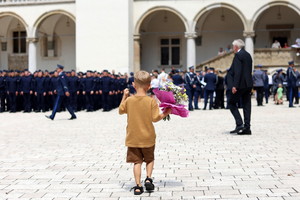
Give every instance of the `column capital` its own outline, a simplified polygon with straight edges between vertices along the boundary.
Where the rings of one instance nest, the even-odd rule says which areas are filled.
[[[134,34],[133,37],[134,41],[139,41],[141,39],[141,35],[139,34]]]
[[[243,34],[244,37],[254,37],[255,36],[255,32],[253,31],[244,31]]]
[[[197,38],[197,33],[195,32],[185,32],[185,37],[188,39],[193,39]]]
[[[26,41],[29,43],[37,43],[38,42],[38,38],[28,38],[30,37],[26,38]]]

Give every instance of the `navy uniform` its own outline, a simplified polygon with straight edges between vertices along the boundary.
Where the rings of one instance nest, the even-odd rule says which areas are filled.
[[[201,81],[202,77],[201,75],[198,71],[196,74],[195,81],[196,89],[195,87],[194,100],[194,106],[197,111],[199,109],[198,104],[199,96],[201,99],[202,87]]]
[[[6,87],[9,103],[9,108],[10,112],[16,112],[16,98],[18,94],[18,79],[19,78],[15,77],[15,72],[11,71],[9,76],[7,77],[6,82]]]
[[[101,106],[100,85],[100,78],[98,77],[98,73],[96,72],[94,72],[94,86],[95,84],[94,90],[93,101],[94,105],[93,106],[95,111],[100,109],[102,105]]]
[[[217,78],[216,74],[212,73],[214,72],[214,69],[212,68],[210,68],[208,72],[204,77],[204,82],[206,83],[205,90],[204,104],[204,108],[202,109],[206,110],[207,105],[208,101],[208,97],[210,99],[209,108],[211,110],[213,106],[213,95],[215,91],[216,88]]]
[[[123,93],[123,92],[126,88],[127,87],[126,84],[126,80],[124,76],[121,76],[119,80],[119,88],[120,92],[118,96],[118,105],[120,104],[122,99]]]
[[[68,77],[69,88],[70,96],[70,104],[74,111],[76,112],[77,110],[77,103],[78,91],[79,83],[79,79],[76,75],[75,71],[73,70],[71,71],[71,75],[72,76]]]
[[[216,95],[214,108],[216,109],[223,108],[221,109],[225,108],[224,103],[224,78],[221,76],[217,76],[216,91]]]
[[[172,77],[173,83],[178,86],[183,86],[184,84],[184,80],[180,74],[179,76],[179,71],[177,70],[175,70],[175,73]]]
[[[195,88],[196,88],[195,81],[196,74],[194,72],[194,67],[192,66],[190,67],[189,68],[190,72],[187,72],[185,75],[185,84],[186,92],[188,96],[189,104],[188,108],[191,112],[193,109],[193,104],[192,106],[194,96]]]
[[[297,81],[298,75],[295,69],[294,65],[294,61],[291,61],[287,64],[289,64],[289,66],[287,70],[287,83],[288,89],[287,91],[289,103],[289,107],[294,107],[293,105],[293,101],[295,97],[296,101],[297,101],[298,91],[298,86],[297,88],[296,83]]]
[[[112,110],[111,109],[111,104],[110,104],[113,93],[112,88],[113,83],[113,79],[112,78],[108,76],[108,72],[109,71],[105,70],[103,72],[103,77],[101,79],[101,90],[102,96],[103,110],[104,112]]]
[[[35,94],[37,102],[37,107],[35,111],[35,112],[39,112],[41,111],[45,112],[46,111],[45,106],[46,87],[45,82],[45,78],[43,76],[43,72],[41,71],[38,72],[38,77],[36,77],[35,82],[34,89],[35,87]]]
[[[80,72],[78,74],[78,79],[79,83],[78,88],[78,99],[77,103],[78,107],[77,108],[78,111],[83,110],[85,110],[86,109],[85,100],[86,102],[85,97],[84,93],[83,95],[84,91],[84,81],[83,74],[84,73]]]
[[[67,77],[63,71],[64,67],[60,65],[57,65],[57,70],[59,74],[58,78],[58,82],[56,90],[57,91],[57,95],[55,103],[53,109],[52,114],[49,116],[45,116],[48,118],[52,120],[54,119],[57,111],[59,110],[62,103],[63,101],[65,106],[71,115],[70,121],[77,118],[72,108],[69,103],[69,99],[70,93],[69,93]]]
[[[264,90],[265,96],[266,104],[268,104],[269,92],[270,94],[269,89],[269,78],[267,72],[268,71],[264,71]]]
[[[5,106],[6,90],[6,77],[4,76],[4,72],[0,71],[0,112],[4,112],[5,110]]]
[[[21,95],[23,96],[24,104],[23,103],[24,108],[24,112],[31,112],[31,96],[30,96],[33,92],[33,84],[32,77],[28,71],[29,70],[25,70],[25,76],[21,77],[20,82],[20,87]]]
[[[84,80],[83,82],[84,90],[83,94],[86,96],[86,106],[87,112],[91,112],[94,111],[94,106],[93,108],[94,103],[93,102],[93,98],[95,87],[94,77],[91,76],[92,71],[91,73],[90,69],[88,72],[87,70],[87,76]]]
[[[133,88],[134,77],[134,73],[132,72],[130,72],[130,77],[128,79],[127,85],[129,86],[127,86],[129,89],[130,94],[134,94],[136,92],[134,86]]]
[[[45,89],[46,93],[45,100],[45,110],[48,111],[52,108],[51,106],[52,98],[50,94],[51,89],[50,84],[51,86],[51,81],[50,74],[46,69],[45,72],[45,76],[44,74],[45,82]]]
[[[256,90],[256,94],[257,104],[259,106],[263,106],[264,87],[265,74],[264,73],[261,69],[256,69],[258,70],[255,70],[252,76],[253,78],[253,82],[254,90]],[[258,65],[259,68],[263,67],[261,66],[263,65]]]

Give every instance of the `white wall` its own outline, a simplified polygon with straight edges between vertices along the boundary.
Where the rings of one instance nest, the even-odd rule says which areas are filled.
[[[129,11],[131,5],[130,1],[120,0],[101,1],[97,0],[89,0],[88,2],[84,0],[76,0],[77,14],[76,30],[77,36],[76,42],[77,46],[76,56],[77,62],[76,60],[77,69],[84,71],[88,69],[100,70],[107,69],[109,70],[116,69],[116,71],[124,72],[133,67],[133,46],[132,42],[133,38],[133,33],[131,25],[131,20]]]

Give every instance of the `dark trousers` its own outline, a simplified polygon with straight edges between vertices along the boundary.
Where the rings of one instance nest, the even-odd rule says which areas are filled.
[[[71,115],[72,117],[76,117],[76,116],[69,102],[69,98],[65,96],[63,96],[57,95],[54,105],[52,113],[50,117],[50,118],[54,119],[57,111],[61,110],[60,109],[61,104],[64,103],[64,104],[68,111]]]
[[[9,107],[11,112],[16,112],[16,96],[15,92],[9,92],[8,99],[9,97],[9,102],[10,106]]]
[[[238,89],[238,91],[234,94],[233,95],[231,91],[230,93],[229,106],[229,108],[236,122],[236,126],[240,126],[244,124],[245,129],[246,128],[249,128],[250,130],[251,111],[251,92],[252,88],[247,88],[243,89]],[[238,103],[241,99],[242,101],[242,105],[244,117],[244,123],[238,109]]]
[[[213,105],[213,98],[214,90],[206,90],[205,93],[204,97],[205,95],[204,104],[204,109],[206,109],[208,101],[208,97],[210,100],[209,104],[209,109],[211,109]]]
[[[0,95],[0,112],[4,112],[5,110],[5,103],[6,95],[4,91],[2,92],[1,90]]]
[[[23,102],[23,107],[25,112],[31,112],[31,95],[28,93],[23,93],[23,100],[24,104]]]
[[[70,98],[70,104],[72,108],[76,113],[77,110],[77,99],[78,95],[77,97],[77,92],[71,92],[70,95],[69,100]]]
[[[199,97],[201,96],[201,90],[195,90],[194,95],[194,105],[195,109],[199,109],[198,104]]]
[[[103,92],[102,95],[102,101],[103,111],[109,111],[111,109],[110,100],[112,99],[112,95],[109,95],[109,92]]]
[[[36,95],[37,99],[37,111],[41,111],[41,109],[44,113],[45,111],[45,95],[44,97],[43,93],[37,93],[37,97]]]
[[[264,88],[264,93],[266,104],[268,104],[268,100],[270,95],[270,88],[268,87],[269,88]]]
[[[257,104],[258,106],[262,106],[263,104],[263,99],[264,93],[263,95],[264,89],[263,87],[254,87],[254,90],[256,90],[256,96]]]
[[[299,99],[298,94],[298,88],[296,87],[288,87],[288,92],[289,96],[288,94],[289,99],[288,97],[289,102],[289,106],[292,107],[294,102],[293,102],[295,98],[295,103],[298,103]]]
[[[187,109],[192,110],[193,110],[193,104],[192,106],[193,102],[194,94],[195,89],[194,88],[192,89],[187,89],[186,92],[187,96],[188,94],[189,105],[188,106],[189,108]]]
[[[94,105],[93,101],[94,103],[93,98],[93,94],[92,96],[91,92],[86,92],[86,96],[85,94],[86,98],[86,107],[87,111],[94,111],[94,110],[93,103]]]
[[[217,89],[216,92],[215,104],[214,106],[216,109],[221,108],[225,108],[224,103],[224,89]]]
[[[78,111],[86,109],[85,103],[86,99],[85,101],[85,95],[82,94],[82,91],[80,91],[80,92],[77,99],[77,105],[78,105],[77,109]]]

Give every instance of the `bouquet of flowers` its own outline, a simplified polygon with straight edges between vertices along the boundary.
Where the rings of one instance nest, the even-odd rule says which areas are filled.
[[[179,116],[183,117],[187,117],[189,113],[189,112],[186,108],[185,110],[185,105],[182,103],[187,102],[188,98],[187,94],[185,89],[181,87],[175,85],[171,82],[167,82],[163,87],[154,89],[153,92],[158,100],[160,101],[160,105],[158,106],[162,107],[163,112],[166,108],[171,108],[172,110],[171,114],[179,115]],[[163,120],[170,120],[170,116],[169,115]]]

